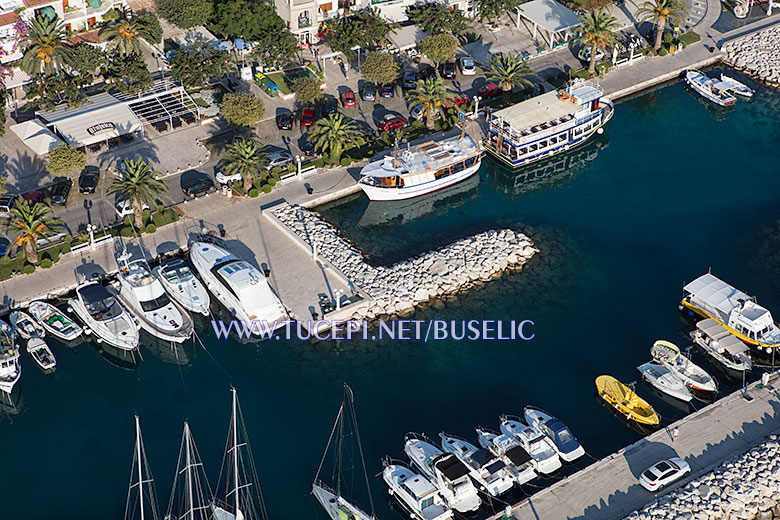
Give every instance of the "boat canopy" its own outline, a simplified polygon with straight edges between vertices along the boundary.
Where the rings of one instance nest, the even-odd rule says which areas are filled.
[[[531,460],[531,457],[528,453],[523,447],[518,445],[511,448],[507,450],[505,454],[515,466],[521,466],[525,464]]]
[[[453,481],[466,476],[469,472],[468,468],[458,459],[453,454],[439,459],[435,464],[435,466],[448,480]]]
[[[499,118],[510,124],[513,129],[518,131],[551,121],[573,114],[582,108],[577,102],[563,101],[557,91],[551,91],[492,113],[491,119]]]
[[[107,299],[111,299],[112,295],[101,285],[97,283],[93,283],[79,288],[78,291],[85,303],[90,304],[100,303]]]
[[[690,294],[698,300],[702,301],[707,306],[716,309],[727,317],[734,308],[739,307],[751,298],[748,295],[736,289],[709,273],[707,273],[684,286],[684,291]]]

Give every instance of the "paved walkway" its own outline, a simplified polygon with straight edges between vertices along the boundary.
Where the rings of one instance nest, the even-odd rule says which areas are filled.
[[[657,496],[641,488],[637,480],[640,473],[659,460],[675,456],[685,459],[691,466],[693,473],[680,484],[709,471],[729,457],[745,452],[768,436],[780,431],[780,394],[772,387],[757,389],[754,384],[749,393],[753,400],[747,401],[737,392],[653,434],[537,493],[513,508],[513,516],[518,519],[569,520],[577,519],[598,520],[619,519],[650,502]],[[606,433],[611,428],[621,428],[616,419],[605,414],[604,418],[593,418],[601,422]],[[679,440],[672,444],[670,432],[674,427],[679,428]]]

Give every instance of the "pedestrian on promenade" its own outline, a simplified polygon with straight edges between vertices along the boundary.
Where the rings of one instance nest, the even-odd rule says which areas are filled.
[[[679,435],[679,429],[676,427],[675,427],[672,432],[672,437],[673,443],[676,443]]]

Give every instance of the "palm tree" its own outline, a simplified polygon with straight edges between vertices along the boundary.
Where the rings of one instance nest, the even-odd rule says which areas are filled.
[[[142,160],[125,159],[116,176],[109,186],[108,193],[117,195],[119,200],[128,200],[133,208],[135,226],[140,229],[143,225],[143,218],[142,209],[144,204],[151,206],[156,203],[156,199],[167,194],[168,188],[164,181],[157,178],[159,172],[154,171],[150,163]]]
[[[436,113],[442,109],[442,106],[446,100],[449,93],[441,79],[437,78],[430,78],[419,81],[416,88],[409,93],[412,102],[421,104],[423,109],[422,111],[426,118],[426,125],[429,130],[433,130]]]
[[[527,86],[533,86],[533,82],[526,78],[534,73],[523,59],[518,54],[510,54],[502,53],[493,56],[490,61],[487,75],[489,79],[498,83],[502,90],[505,97],[508,97],[513,87],[522,85]]]
[[[652,20],[656,27],[656,36],[654,45],[654,49],[658,51],[661,45],[664,31],[667,23],[671,22],[678,25],[682,25],[685,21],[688,11],[684,4],[681,0],[647,0],[640,5],[636,13],[640,21]]]
[[[326,118],[318,120],[309,132],[309,138],[314,144],[317,151],[324,152],[327,150],[332,160],[339,160],[344,146],[361,135],[360,131],[352,120],[346,119],[340,113],[335,113]]]
[[[63,228],[62,222],[51,214],[49,206],[39,203],[33,203],[27,200],[21,200],[9,213],[8,227],[16,230],[17,234],[15,241],[16,245],[24,248],[27,261],[33,263],[38,263],[37,242],[41,239],[46,239]]]
[[[588,71],[591,75],[594,74],[597,55],[599,48],[606,53],[606,49],[614,43],[614,37],[612,30],[618,28],[617,20],[607,12],[601,9],[596,11],[591,11],[587,14],[580,17],[583,26],[582,31],[578,39],[583,45],[590,48],[590,54]]]
[[[124,19],[103,29],[100,34],[100,40],[109,42],[108,49],[116,52],[121,56],[127,57],[134,53],[141,54],[139,39],[144,36],[144,29],[136,23]]]
[[[21,64],[21,68],[26,72],[35,75],[56,73],[61,66],[66,56],[69,52],[69,47],[65,44],[68,40],[64,26],[57,17],[50,19],[43,16],[38,16],[29,23],[29,32],[24,44],[25,49]]]
[[[267,159],[266,155],[254,140],[240,139],[228,146],[224,159],[224,171],[229,175],[240,174],[243,182],[243,187],[245,192],[252,188],[252,183],[261,167],[265,163]]]

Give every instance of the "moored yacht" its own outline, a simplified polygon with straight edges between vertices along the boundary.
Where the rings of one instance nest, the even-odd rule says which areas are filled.
[[[703,369],[681,354],[678,347],[672,343],[664,340],[657,340],[651,348],[650,352],[652,358],[672,372],[676,376],[684,382],[687,387],[703,392],[713,392],[717,391],[717,383],[715,379]]]
[[[548,439],[552,441],[555,450],[563,461],[571,462],[585,455],[585,451],[577,439],[563,422],[540,409],[532,406],[526,406],[524,410],[524,416],[527,424],[533,426],[546,435]]]
[[[657,363],[649,362],[637,367],[637,369],[640,373],[645,381],[660,391],[670,396],[685,402],[690,402],[693,396],[684,382],[667,368]]]
[[[514,483],[513,476],[504,462],[485,448],[479,448],[465,440],[442,432],[440,436],[442,449],[456,456],[469,470],[470,476],[481,489],[493,496],[498,496],[511,489]]]
[[[480,506],[481,500],[475,487],[469,478],[469,469],[452,454],[444,453],[423,435],[413,434],[406,434],[404,450],[414,466],[439,489],[441,495],[450,507],[460,512],[476,511]]]
[[[133,318],[109,292],[98,282],[93,281],[79,285],[76,290],[76,297],[69,300],[69,305],[87,327],[94,333],[98,340],[124,351],[130,351],[138,348],[139,338],[139,331]]]
[[[10,323],[19,336],[26,340],[33,338],[43,338],[45,335],[45,330],[26,313],[20,310],[16,310],[11,312],[9,316]]]
[[[515,482],[520,486],[538,477],[533,459],[515,437],[514,435],[500,434],[479,426],[476,430],[480,446],[488,450],[506,463],[508,468],[513,470]]]
[[[164,340],[180,343],[191,337],[194,330],[193,321],[187,310],[176,302],[171,300],[159,280],[152,275],[146,261],[142,259],[132,260],[129,253],[125,250],[115,256],[119,270],[117,277],[118,285],[117,297],[123,305],[132,311],[141,327],[151,334]]]
[[[28,308],[32,316],[48,333],[57,338],[66,342],[72,341],[78,338],[84,330],[74,322],[71,318],[54,306],[44,301],[33,301]]]
[[[16,339],[16,334],[10,326],[4,322],[0,322],[0,391],[11,394],[15,385],[19,381],[21,374],[20,354],[18,345]]]
[[[285,324],[288,317],[283,305],[270,286],[265,276],[248,262],[241,260],[225,249],[211,242],[195,241],[190,244],[190,258],[206,286],[236,319],[249,323],[253,321],[252,333],[258,335],[267,335]]]
[[[450,520],[453,516],[453,512],[443,501],[436,487],[429,481],[406,466],[398,462],[392,462],[385,461],[382,476],[388,488],[389,494],[394,495],[414,520]]]
[[[209,312],[210,298],[206,289],[182,259],[175,258],[164,262],[157,267],[153,271],[170,296],[190,312],[196,312],[208,316]]]
[[[536,465],[536,470],[541,473],[550,474],[561,468],[562,464],[553,444],[543,433],[536,428],[525,423],[524,420],[516,416],[503,415],[499,418],[501,422],[500,427],[502,433],[515,436],[515,437],[533,459]]]
[[[732,370],[739,371],[751,370],[752,364],[747,345],[731,334],[715,320],[708,318],[697,323],[697,330],[690,333],[694,342],[708,354],[725,367]]]

